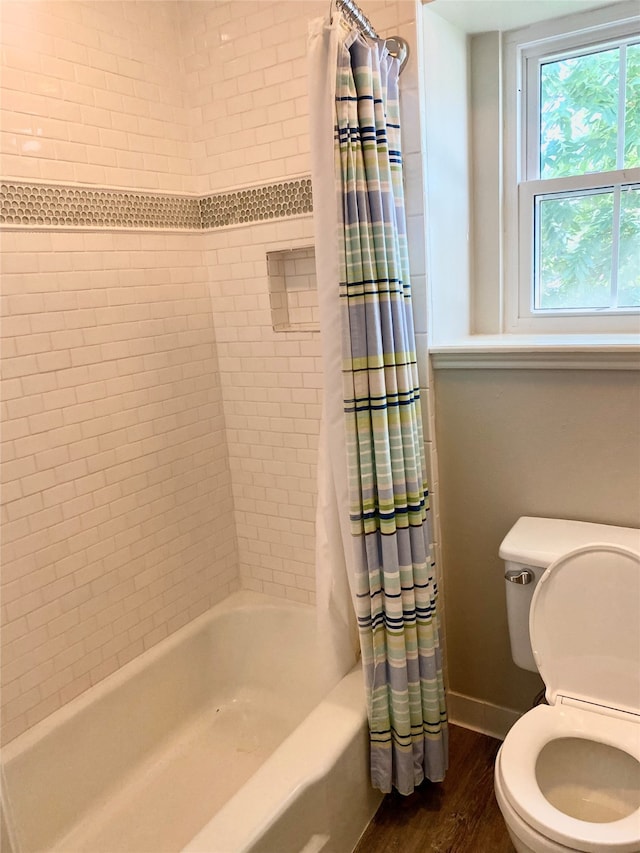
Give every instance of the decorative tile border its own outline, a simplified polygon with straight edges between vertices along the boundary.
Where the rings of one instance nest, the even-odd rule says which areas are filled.
[[[312,212],[311,178],[301,178],[237,191],[196,197],[78,187],[37,184],[14,181],[3,181],[0,186],[0,225],[16,227],[104,229],[171,229],[208,230],[236,224],[246,224],[278,218],[301,215]]]
[[[32,226],[99,228],[107,227],[126,228],[201,228],[198,199],[193,198],[114,190],[106,190],[46,185],[35,185],[13,182],[3,182],[0,186],[0,223],[9,225]]]
[[[289,216],[293,216],[312,212],[311,178],[297,180],[267,185],[229,193],[221,193],[204,197],[199,200],[203,228],[215,228],[233,224],[248,223]]]

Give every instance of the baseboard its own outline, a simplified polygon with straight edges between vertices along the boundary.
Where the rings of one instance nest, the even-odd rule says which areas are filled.
[[[522,714],[522,712],[506,708],[489,703],[451,691],[447,691],[448,714],[449,722],[503,740],[510,728]]]

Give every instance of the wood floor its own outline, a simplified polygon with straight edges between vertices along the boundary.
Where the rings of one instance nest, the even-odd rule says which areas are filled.
[[[445,781],[439,784],[425,783],[409,797],[403,797],[395,792],[386,796],[377,813],[362,837],[354,853],[515,853],[494,796],[493,781],[493,765],[500,741],[456,726],[450,726],[450,765]]]

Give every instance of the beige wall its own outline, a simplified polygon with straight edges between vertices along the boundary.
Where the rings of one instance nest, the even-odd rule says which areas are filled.
[[[562,370],[439,370],[435,372],[437,442],[440,477],[439,507],[441,516],[445,588],[449,688],[457,693],[507,708],[525,711],[542,683],[535,674],[518,669],[511,660],[507,632],[502,565],[498,557],[499,544],[511,525],[522,515],[558,517],[636,527],[640,522],[640,377],[637,372]]]

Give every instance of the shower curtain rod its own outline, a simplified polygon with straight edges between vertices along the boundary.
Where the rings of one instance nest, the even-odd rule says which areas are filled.
[[[379,38],[378,34],[374,28],[370,21],[354,0],[335,0],[336,7],[342,11],[350,22],[358,28],[366,35],[375,39]],[[407,63],[409,56],[409,45],[404,39],[398,36],[393,36],[386,39],[385,40],[390,55],[400,60],[400,74]],[[334,0],[331,0],[331,8],[333,8]]]
[[[349,21],[358,27],[364,34],[376,39],[380,37],[367,17],[354,0],[336,0],[336,7],[344,12]]]

